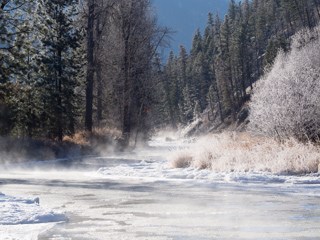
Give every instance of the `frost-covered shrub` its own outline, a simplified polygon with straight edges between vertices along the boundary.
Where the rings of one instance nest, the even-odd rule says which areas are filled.
[[[175,160],[171,162],[172,167],[177,168],[182,168],[189,167],[192,161],[192,157],[190,153],[191,152],[184,150],[186,151],[178,151],[173,154],[172,159],[174,159]]]
[[[320,24],[313,29],[312,30],[308,28],[303,29],[298,32],[293,36],[291,46],[292,49],[299,49],[309,44],[315,40],[320,38]]]
[[[280,51],[272,68],[260,79],[254,92],[249,106],[250,110],[248,130],[256,134],[283,139],[288,139],[291,137],[301,140],[317,139],[320,135],[320,38],[320,25],[312,31],[310,30],[304,30],[296,34],[292,40],[292,50],[287,54]]]
[[[319,147],[312,144],[302,144],[293,138],[286,140],[281,143],[273,139],[253,138],[248,135],[231,135],[226,134],[215,135],[209,136],[198,140],[196,144],[187,150],[179,150],[172,155],[170,160],[172,167],[190,167],[202,169],[204,168],[219,172],[238,172],[259,171],[277,173],[303,173],[318,172],[318,167],[320,159],[320,151]]]

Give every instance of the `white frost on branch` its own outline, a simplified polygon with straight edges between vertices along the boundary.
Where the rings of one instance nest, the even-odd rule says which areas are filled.
[[[278,54],[273,67],[260,79],[254,92],[250,106],[250,122],[248,130],[259,135],[271,137],[276,137],[280,139],[286,139],[293,137],[303,140],[317,139],[320,134],[320,100],[319,102],[320,90],[320,26],[312,30],[303,30],[295,35],[292,40],[292,50],[287,54],[281,51]]]

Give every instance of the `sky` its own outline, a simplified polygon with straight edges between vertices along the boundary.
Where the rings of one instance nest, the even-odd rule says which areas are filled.
[[[154,6],[158,14],[159,21],[161,25],[167,26],[173,28],[177,33],[172,37],[176,40],[171,43],[171,47],[168,51],[172,50],[175,54],[179,54],[179,44],[184,45],[187,49],[189,51],[192,43],[193,35],[197,28],[200,28],[200,31],[203,32],[207,24],[207,15],[210,11],[215,15],[217,9],[221,18],[227,13],[228,4],[229,0],[154,0]]]

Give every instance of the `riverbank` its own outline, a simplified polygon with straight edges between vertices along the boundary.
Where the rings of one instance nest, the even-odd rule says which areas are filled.
[[[319,145],[308,143],[302,143],[292,138],[281,142],[274,139],[253,137],[246,133],[226,132],[221,134],[215,134],[199,137],[196,144],[187,149],[177,150],[171,158],[171,165],[176,168],[180,168],[191,167],[201,169],[208,169],[217,172],[263,172],[277,174],[286,174],[290,175],[298,174],[319,173],[320,151]]]
[[[116,147],[116,142],[120,135],[119,131],[107,129],[94,128],[92,133],[84,131],[80,131],[72,136],[65,136],[62,141],[43,139],[20,138],[4,137],[0,138],[0,164],[5,164],[20,163],[30,161],[41,161],[66,158],[88,155],[102,154],[108,152],[112,152]]]

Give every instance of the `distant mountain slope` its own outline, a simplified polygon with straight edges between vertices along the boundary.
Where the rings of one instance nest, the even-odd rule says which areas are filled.
[[[169,26],[175,29],[178,32],[173,36],[176,42],[172,42],[171,50],[176,54],[178,54],[180,44],[186,46],[187,50],[190,50],[193,34],[199,26],[202,33],[205,28],[207,21],[207,15],[210,11],[215,15],[217,9],[219,14],[222,18],[227,12],[229,0],[154,0],[154,6],[157,10],[159,20],[162,25]]]

